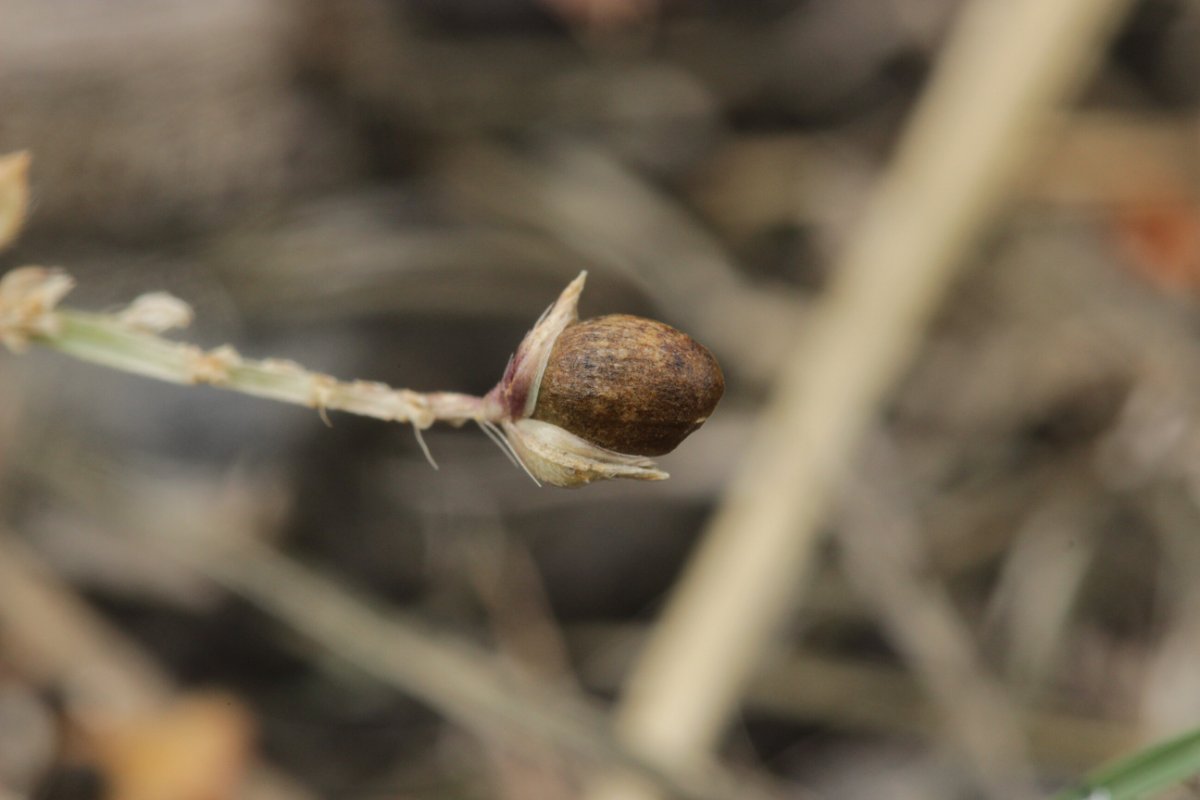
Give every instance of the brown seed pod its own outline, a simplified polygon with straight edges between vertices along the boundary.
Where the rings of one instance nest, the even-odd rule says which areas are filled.
[[[661,322],[616,313],[566,326],[554,344],[538,387],[532,418],[556,425],[593,444],[622,454],[652,456],[671,452],[712,413],[724,391],[724,376],[713,354],[689,336]]]
[[[705,421],[723,394],[724,378],[710,352],[686,335],[662,323],[626,315],[615,315],[578,322],[577,306],[587,273],[579,274],[525,336],[509,362],[499,383],[482,400],[482,427],[535,482],[570,488],[610,479],[662,480],[670,477],[646,456],[668,453]]]

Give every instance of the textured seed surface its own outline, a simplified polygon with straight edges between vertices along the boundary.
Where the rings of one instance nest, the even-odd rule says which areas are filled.
[[[561,333],[553,348],[539,388],[533,418],[555,424],[596,445],[625,454],[652,456],[669,452],[709,417],[725,390],[723,374],[713,355],[689,336],[663,323],[628,315],[609,315],[574,324]]]

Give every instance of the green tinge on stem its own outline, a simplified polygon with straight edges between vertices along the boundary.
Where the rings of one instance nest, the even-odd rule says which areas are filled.
[[[207,384],[236,392],[326,411],[339,410],[385,420],[412,423],[419,431],[439,420],[457,425],[467,421],[491,419],[497,413],[481,398],[455,393],[437,392],[425,394],[364,381],[343,382],[287,361],[242,359],[231,347],[205,351],[193,345],[175,342],[136,328],[110,315],[58,310],[46,330],[31,337],[35,341],[86,361],[158,380],[187,385]]]
[[[1180,783],[1189,778],[1200,774],[1200,727],[1192,731],[1149,747],[1133,755],[1098,770],[1089,776],[1083,784],[1056,794],[1051,800],[1141,800]]]
[[[72,311],[61,311],[54,314],[57,321],[53,333],[37,337],[38,342],[82,360],[130,373],[168,382],[187,384],[196,382],[189,377],[189,355],[182,345],[114,323],[112,318],[103,315]]]

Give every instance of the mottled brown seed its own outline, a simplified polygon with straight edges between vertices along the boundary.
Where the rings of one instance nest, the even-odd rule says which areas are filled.
[[[559,426],[596,445],[624,454],[650,456],[667,454],[709,417],[725,390],[723,374],[713,355],[689,336],[661,322],[620,314],[595,318],[568,326],[556,340],[539,387],[533,418]]]

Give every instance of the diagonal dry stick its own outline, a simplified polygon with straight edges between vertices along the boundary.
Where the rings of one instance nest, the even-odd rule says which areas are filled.
[[[1080,83],[1129,0],[975,0],[967,9],[864,220],[837,268],[833,285],[796,351],[786,363],[772,401],[764,413],[741,469],[627,685],[617,724],[630,745],[679,766],[711,750],[739,700],[743,686],[802,583],[832,493],[886,392],[913,357],[925,328],[974,241],[1005,198],[1015,173],[1055,108]],[[652,798],[654,791],[620,779],[597,790],[596,797]]]

